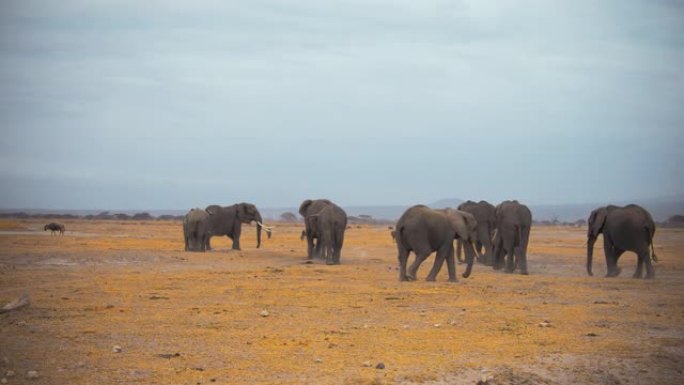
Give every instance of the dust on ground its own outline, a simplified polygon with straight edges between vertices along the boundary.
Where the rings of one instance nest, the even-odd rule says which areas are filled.
[[[232,251],[228,238],[211,239],[215,250],[205,253],[184,253],[180,221],[65,221],[67,232],[62,238],[43,231],[43,220],[0,220],[0,306],[28,293],[32,305],[0,315],[0,376],[10,384],[32,383],[39,384],[267,384],[576,384],[642,384],[684,383],[684,232],[680,229],[658,229],[656,236],[656,279],[651,281],[631,279],[637,257],[629,252],[621,257],[622,277],[607,279],[600,241],[595,248],[594,278],[586,276],[585,230],[576,228],[533,227],[529,255],[530,276],[510,275],[477,264],[471,277],[454,284],[446,282],[446,267],[438,274],[438,282],[398,282],[396,251],[387,226],[353,226],[347,232],[340,266],[328,266],[319,261],[306,264],[305,243],[300,240],[301,225],[276,224],[273,237],[262,241],[262,248],[256,249],[255,226],[243,227],[242,251]],[[419,279],[424,279],[432,263],[432,257],[419,269]]]

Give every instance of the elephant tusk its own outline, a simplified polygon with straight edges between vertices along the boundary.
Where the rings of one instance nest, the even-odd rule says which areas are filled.
[[[266,226],[262,223],[258,221],[257,222],[258,226],[262,227],[264,229],[269,232],[272,232],[273,230],[273,228]]]

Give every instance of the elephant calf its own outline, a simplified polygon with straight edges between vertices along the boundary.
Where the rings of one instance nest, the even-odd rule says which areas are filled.
[[[416,205],[406,210],[398,221],[392,234],[396,241],[400,266],[399,280],[404,281],[415,280],[419,266],[431,253],[436,252],[435,262],[432,269],[427,278],[428,281],[434,281],[445,260],[448,267],[449,281],[456,282],[456,276],[453,241],[458,238],[464,240],[469,247],[466,247],[467,267],[462,277],[466,278],[471,274],[475,251],[473,244],[473,238],[477,223],[474,217],[468,213],[453,209],[435,210],[423,205]],[[415,262],[407,269],[408,255],[412,250],[415,255]]]

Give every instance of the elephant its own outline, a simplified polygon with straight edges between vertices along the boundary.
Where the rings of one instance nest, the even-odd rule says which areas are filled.
[[[206,210],[210,215],[210,219],[209,224],[210,234],[206,241],[206,249],[211,251],[210,240],[211,236],[220,236],[225,235],[232,240],[232,250],[240,250],[240,243],[241,227],[242,223],[248,223],[255,221],[257,225],[256,233],[257,239],[257,243],[256,247],[259,248],[261,244],[261,235],[262,227],[266,232],[268,238],[271,238],[272,229],[264,225],[261,215],[256,206],[250,203],[241,202],[230,206],[225,206],[213,205],[207,206]]]
[[[185,216],[183,220],[183,228],[185,244],[185,251],[199,251],[204,252],[206,249],[206,243],[209,236],[210,215],[207,211],[197,208],[190,210]]]
[[[345,211],[337,205],[329,200],[325,199],[312,200],[308,199],[302,202],[299,209],[299,213],[304,217],[305,227],[305,232],[307,240],[307,258],[310,259],[322,257],[326,259],[326,264],[339,264],[344,240],[344,236],[347,225],[347,216]]]
[[[44,231],[51,230],[51,235],[55,235],[56,232],[59,232],[60,237],[61,235],[62,237],[65,231],[65,227],[64,225],[53,222],[50,223],[44,226]]]
[[[515,200],[511,201],[504,201],[497,206],[495,211],[496,219],[496,227],[494,237],[494,255],[493,268],[498,270],[504,267],[504,257],[507,256],[505,266],[505,272],[510,273],[514,272],[517,267],[522,275],[528,275],[527,262],[527,250],[532,220],[531,212],[528,207]]]
[[[637,268],[632,278],[641,278],[643,273],[643,265],[646,264],[646,279],[653,279],[655,275],[651,260],[658,262],[653,247],[653,239],[655,232],[655,224],[649,212],[638,205],[631,204],[624,207],[610,205],[598,208],[592,211],[588,219],[587,244],[587,272],[589,276],[593,276],[592,269],[593,247],[598,235],[602,233],[604,242],[604,251],[606,259],[607,271],[606,277],[617,277],[621,271],[617,264],[619,257],[626,251],[631,251],[637,254]]]
[[[424,205],[415,205],[406,210],[399,219],[392,234],[396,242],[398,251],[398,258],[400,267],[399,280],[404,281],[416,280],[416,274],[420,265],[431,253],[436,252],[435,261],[431,271],[427,277],[427,281],[434,281],[446,258],[448,268],[449,282],[456,282],[456,274],[453,239],[461,239],[470,247],[464,247],[467,261],[466,271],[462,274],[464,278],[470,277],[475,253],[473,242],[476,235],[477,222],[473,215],[469,213],[449,208],[440,210],[432,209]],[[414,263],[407,269],[408,256],[412,250],[415,255]]]
[[[496,224],[496,220],[495,207],[491,204],[483,200],[475,202],[469,200],[460,204],[456,209],[471,213],[475,218],[478,225],[476,231],[475,245],[477,252],[477,261],[488,266],[493,266],[493,235]],[[457,240],[457,257],[459,261],[463,262],[461,256],[462,240]]]

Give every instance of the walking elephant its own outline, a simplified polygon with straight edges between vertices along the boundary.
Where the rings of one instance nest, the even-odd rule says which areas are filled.
[[[201,209],[197,208],[195,209],[191,209],[185,216],[183,220],[183,228],[185,244],[185,251],[199,251],[204,252],[206,249],[206,245],[209,235],[209,213]]]
[[[316,200],[306,200],[302,202],[299,209],[299,213],[304,217],[305,227],[304,233],[307,239],[307,258],[310,259],[322,257],[326,259],[326,264],[339,264],[344,240],[344,235],[347,225],[347,216],[344,210],[332,202],[326,199],[320,199]]]
[[[527,250],[532,220],[531,212],[528,207],[515,200],[512,201],[505,201],[498,205],[495,210],[496,222],[496,226],[494,238],[494,261],[493,268],[498,270],[504,267],[504,257],[506,257],[505,266],[505,272],[510,273],[514,272],[517,267],[522,275],[528,275],[527,262]]]
[[[456,272],[453,243],[454,239],[462,239],[469,247],[465,247],[467,264],[463,277],[467,278],[471,273],[475,252],[473,241],[476,235],[477,222],[473,215],[469,213],[449,208],[440,210],[432,209],[424,205],[415,205],[406,210],[399,219],[392,234],[395,239],[397,245],[400,268],[399,279],[403,281],[415,280],[419,266],[431,253],[436,252],[435,261],[431,271],[427,277],[427,281],[434,281],[445,260],[448,268],[449,281],[456,282]],[[407,269],[408,254],[413,251],[415,255],[414,263]]]
[[[243,202],[228,206],[209,205],[206,210],[210,215],[210,234],[206,241],[206,249],[211,251],[210,242],[211,236],[226,236],[232,240],[232,249],[236,250],[240,250],[240,243],[241,227],[243,223],[248,223],[255,221],[257,225],[256,230],[257,243],[256,247],[259,248],[261,244],[261,232],[263,227],[269,239],[271,235],[271,229],[265,226],[263,223],[262,217],[256,206],[250,203]]]
[[[460,204],[456,209],[471,213],[475,218],[477,222],[476,236],[474,240],[476,248],[478,262],[482,263],[489,266],[493,266],[493,236],[496,224],[496,220],[495,207],[491,204],[483,200],[475,202],[469,200]],[[463,262],[461,255],[461,250],[463,247],[462,240],[457,240],[457,257],[459,261]]]
[[[615,206],[611,205],[599,208],[591,212],[588,220],[587,243],[587,274],[593,276],[592,269],[593,247],[598,235],[602,233],[604,242],[604,251],[606,259],[607,271],[606,277],[614,277],[619,275],[621,270],[617,265],[619,257],[626,251],[631,251],[637,254],[637,267],[633,277],[641,279],[643,272],[643,265],[646,264],[646,280],[656,277],[651,260],[658,261],[653,248],[653,237],[655,233],[655,224],[649,212],[640,206],[632,204],[624,207]]]

